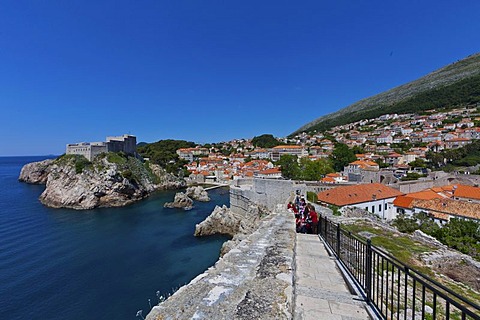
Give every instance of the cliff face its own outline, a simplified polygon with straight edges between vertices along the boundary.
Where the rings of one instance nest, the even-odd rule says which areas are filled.
[[[22,169],[20,174],[19,181],[34,184],[46,184],[48,175],[50,171],[51,166],[54,161],[53,159],[49,159],[43,161],[31,163],[26,164]]]
[[[46,206],[58,208],[89,209],[97,207],[114,207],[126,205],[144,198],[154,191],[160,189],[184,187],[185,183],[169,174],[159,167],[154,165],[144,166],[139,160],[132,158],[112,157],[106,156],[97,158],[92,162],[72,156],[64,156],[49,162],[45,161],[27,164],[22,170],[18,180],[30,183],[46,183],[46,188],[40,197],[40,201]]]

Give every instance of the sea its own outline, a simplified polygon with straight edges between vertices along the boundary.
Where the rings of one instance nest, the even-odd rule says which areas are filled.
[[[168,296],[214,264],[219,257],[220,248],[227,238],[223,236],[193,237],[195,225],[205,219],[217,205],[229,205],[229,190],[220,188],[208,191],[212,201],[204,203],[197,202],[191,211],[163,208],[164,202],[173,201],[175,191],[164,191],[156,193],[144,200],[122,208],[105,208],[83,211],[68,209],[54,209],[43,206],[38,199],[45,187],[41,185],[31,185],[17,181],[23,164],[42,160],[48,157],[0,157],[0,319],[14,320],[19,319],[40,320],[51,319],[141,319],[139,310],[144,317],[158,301],[158,296]]]

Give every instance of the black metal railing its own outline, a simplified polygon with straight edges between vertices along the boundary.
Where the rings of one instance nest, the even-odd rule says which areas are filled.
[[[472,302],[434,280],[403,263],[391,255],[371,244],[370,240],[365,241],[345,230],[325,217],[320,217],[318,230],[320,235],[343,266],[354,280],[368,303],[378,315],[384,319],[440,319],[453,320],[480,319],[480,306]]]

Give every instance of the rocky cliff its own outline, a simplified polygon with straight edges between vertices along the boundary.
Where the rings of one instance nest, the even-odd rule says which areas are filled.
[[[126,205],[144,198],[157,189],[177,188],[185,186],[185,182],[167,173],[159,166],[141,163],[138,159],[115,154],[106,154],[97,157],[93,162],[89,162],[83,157],[68,155],[60,157],[55,160],[50,160],[27,164],[22,169],[19,180],[28,183],[46,184],[46,188],[40,197],[40,201],[46,206],[58,208],[89,209],[97,207],[113,207]]]

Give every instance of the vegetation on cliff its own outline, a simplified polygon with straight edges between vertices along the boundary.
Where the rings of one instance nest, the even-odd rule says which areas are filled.
[[[57,158],[54,163],[61,166],[74,166],[76,175],[88,170],[93,170],[100,173],[106,169],[106,163],[115,164],[118,172],[121,177],[126,179],[133,183],[138,183],[144,180],[153,182],[154,184],[159,178],[152,172],[147,162],[145,166],[139,159],[121,152],[117,153],[115,152],[101,153],[92,160],[94,161],[89,161],[82,155],[65,154]]]
[[[400,232],[411,233],[416,230],[420,230],[427,234],[432,236],[449,247],[469,255],[480,262],[480,223],[473,221],[454,218],[450,220],[447,224],[441,227],[439,226],[428,217],[426,213],[421,212],[410,217],[405,215],[399,215],[392,223]]]
[[[448,109],[460,106],[473,105],[480,102],[480,54],[476,54],[433,72],[419,79],[392,89],[372,97],[364,99],[338,111],[319,118],[303,126],[293,133],[319,131],[325,131],[332,127],[346,124],[365,119],[375,118],[383,114],[392,113],[411,113],[433,109]]]
[[[196,146],[195,142],[191,142],[183,140],[176,140],[168,139],[166,140],[162,140],[152,143],[143,143],[137,147],[137,152],[143,157],[148,158],[151,163],[160,165],[161,167],[165,168],[167,172],[175,174],[183,173],[183,166],[188,162],[180,158],[176,152],[177,149],[184,148],[191,148]]]

